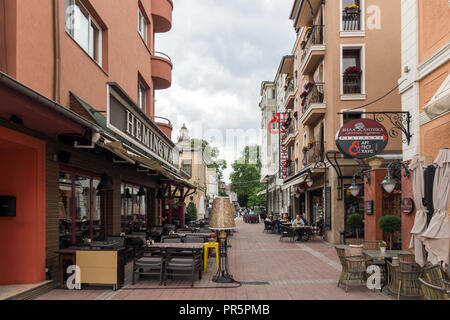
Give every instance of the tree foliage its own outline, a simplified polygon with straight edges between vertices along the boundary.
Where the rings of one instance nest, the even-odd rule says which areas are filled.
[[[233,171],[230,176],[231,180],[231,191],[236,192],[238,197],[238,201],[241,207],[260,205],[261,202],[265,202],[264,197],[257,196],[257,193],[264,189],[264,184],[260,183],[261,173],[261,169],[260,146],[246,146],[242,152],[242,157],[236,160],[232,166]]]
[[[190,202],[187,207],[187,211],[186,218],[192,221],[198,220],[197,219],[197,210],[195,205],[194,202]]]
[[[220,152],[217,147],[212,147],[207,140],[201,139],[191,139],[191,148],[199,147],[201,146],[204,157],[208,168],[215,168],[217,173],[218,180],[223,180],[223,172],[227,167],[227,163],[224,159],[219,159]]]

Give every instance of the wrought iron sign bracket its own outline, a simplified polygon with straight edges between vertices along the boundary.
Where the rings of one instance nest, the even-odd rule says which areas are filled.
[[[412,136],[410,126],[412,115],[407,111],[391,112],[387,111],[385,112],[357,112],[363,115],[369,115],[373,117],[373,120],[381,124],[387,120],[391,123],[392,127],[388,130],[390,138],[397,138],[400,132],[405,135],[405,138],[401,141],[410,145]],[[340,112],[339,115],[344,115],[349,114],[349,112]]]

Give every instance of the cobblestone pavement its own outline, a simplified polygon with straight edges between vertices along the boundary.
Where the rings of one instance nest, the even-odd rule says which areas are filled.
[[[245,283],[241,286],[216,284],[210,280],[215,274],[215,258],[210,258],[207,272],[203,274],[202,280],[195,283],[194,289],[190,288],[189,280],[173,281],[169,280],[166,287],[159,286],[158,280],[146,279],[139,279],[135,285],[131,286],[131,264],[127,264],[125,287],[115,292],[106,288],[87,288],[80,291],[62,290],[54,290],[38,298],[42,300],[153,300],[325,300],[329,299],[338,300],[377,300],[390,299],[385,295],[378,292],[373,292],[356,283],[349,286],[348,294],[343,288],[337,286],[337,280],[340,274],[341,267],[333,245],[322,241],[296,242],[291,242],[286,238],[281,241],[278,235],[263,233],[264,224],[245,224],[238,217],[237,224],[237,231],[230,237],[229,264],[230,272],[236,280]],[[221,286],[229,288],[216,288]]]

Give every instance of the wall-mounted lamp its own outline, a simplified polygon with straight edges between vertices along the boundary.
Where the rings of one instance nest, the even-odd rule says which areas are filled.
[[[405,171],[404,177],[410,178],[410,175],[408,165],[401,162],[390,162],[387,168],[387,174],[385,178],[381,183],[384,189],[387,193],[392,193],[396,186],[399,181],[399,180],[393,177],[392,174],[392,170],[396,169],[400,169],[401,171],[402,167]]]
[[[366,178],[366,184],[370,185],[371,182],[370,175],[369,173],[364,173],[366,172],[362,171],[354,174],[353,179],[352,185],[349,188],[350,191],[353,196],[356,197],[359,195],[363,185],[364,185],[364,181]],[[357,176],[360,176],[362,180],[362,184],[357,184]]]

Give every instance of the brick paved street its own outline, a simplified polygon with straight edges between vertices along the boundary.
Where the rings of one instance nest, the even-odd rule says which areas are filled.
[[[189,289],[189,281],[169,281],[167,287],[160,287],[157,280],[139,280],[135,286],[131,286],[130,279],[131,274],[130,263],[127,267],[127,279],[124,288],[116,292],[102,288],[88,288],[80,291],[56,290],[42,296],[38,299],[72,299],[81,300],[101,299],[163,300],[310,300],[338,299],[355,300],[363,300],[384,299],[388,298],[384,294],[374,293],[356,283],[350,287],[347,294],[343,288],[336,287],[340,272],[340,265],[333,245],[320,241],[312,241],[305,243],[291,242],[286,238],[281,242],[278,235],[262,233],[263,224],[245,224],[239,219],[237,223],[237,231],[230,239],[231,248],[229,252],[229,259],[230,271],[236,280],[244,282],[268,282],[264,284],[245,284],[237,288],[204,288],[208,287],[227,286],[214,283],[210,280],[214,274],[215,258],[210,258],[207,273],[203,276],[202,281],[196,282],[195,287],[203,287],[196,289]]]

